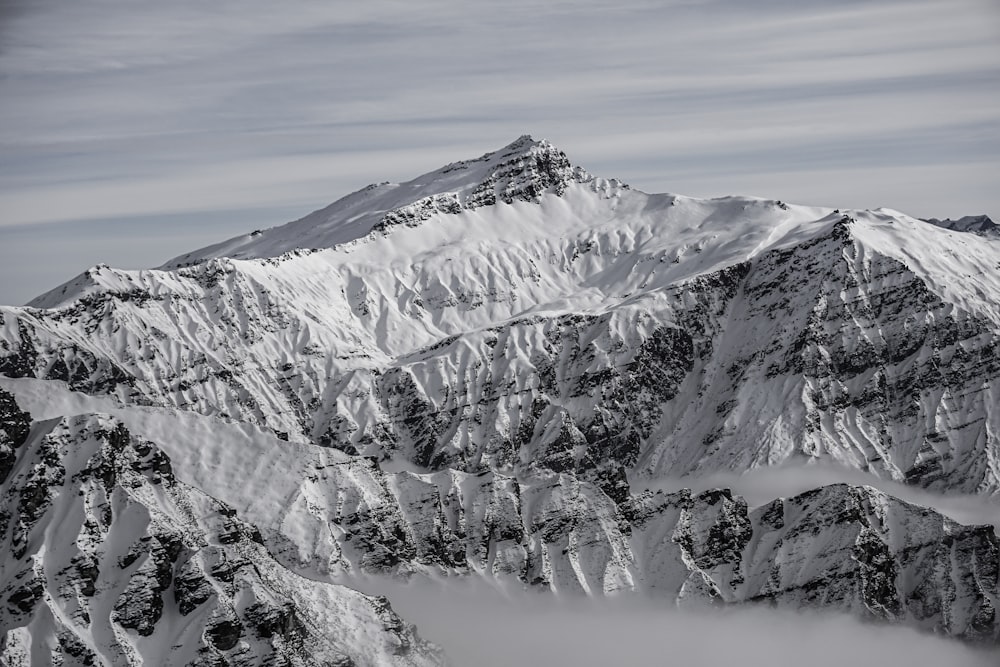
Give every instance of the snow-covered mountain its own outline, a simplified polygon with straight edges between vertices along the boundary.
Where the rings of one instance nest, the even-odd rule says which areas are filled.
[[[450,165],[402,184],[375,184],[294,222],[188,253],[155,270],[123,271],[100,265],[22,308],[0,307],[0,383],[11,419],[0,443],[0,466],[8,515],[17,517],[23,497],[46,499],[4,529],[15,555],[3,564],[3,592],[19,611],[4,616],[6,656],[22,656],[37,637],[72,638],[97,655],[126,661],[174,645],[184,655],[260,660],[270,651],[295,663],[289,640],[254,634],[253,599],[308,615],[329,602],[350,610],[350,624],[331,618],[326,639],[294,624],[296,641],[360,663],[433,661],[437,655],[379,602],[334,583],[345,574],[442,572],[501,578],[562,593],[644,593],[679,603],[696,600],[831,608],[987,642],[1000,641],[997,613],[1000,544],[993,526],[968,526],[865,485],[837,484],[754,507],[726,490],[647,492],[665,480],[823,463],[941,494],[974,494],[988,502],[1000,492],[1000,239],[922,221],[892,210],[832,210],[743,197],[704,200],[644,193],[586,173],[548,142],[522,137],[500,151]],[[83,600],[69,558],[103,563],[145,537],[143,556],[127,569],[97,565],[100,600]],[[116,607],[125,590],[166,605],[144,636]],[[192,620],[165,592],[189,571],[207,588]],[[238,582],[219,580],[211,568],[237,557],[256,566]],[[99,517],[109,497],[156,521]],[[107,481],[92,472],[95,457],[132,472]],[[164,533],[185,546],[168,562],[154,549]],[[150,456],[171,462],[168,485],[145,468]],[[222,649],[210,631],[217,618],[232,627]],[[88,626],[72,615],[81,609],[101,620]],[[233,525],[249,537],[227,544]]]

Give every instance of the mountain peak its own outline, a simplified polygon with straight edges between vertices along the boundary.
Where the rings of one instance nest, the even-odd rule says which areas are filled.
[[[546,139],[536,140],[529,134],[524,134],[519,137],[506,148],[515,148],[520,146],[529,145],[550,144]]]
[[[589,183],[595,179],[585,170],[571,164],[565,153],[546,140],[537,140],[525,133],[499,150],[486,153],[477,158],[454,162],[403,183],[383,183],[370,185],[298,220],[271,229],[254,231],[176,258],[165,264],[163,269],[189,265],[214,257],[244,258],[277,256],[294,249],[331,247],[359,239],[372,232],[382,232],[399,225],[414,226],[438,214],[454,214],[500,203],[511,204],[517,201],[539,203],[544,194],[562,196],[571,183]],[[615,181],[617,187],[628,187]]]
[[[546,140],[536,140],[527,133],[499,150],[487,153],[476,159],[452,163],[436,171],[415,180],[421,183],[436,184],[455,194],[462,208],[472,209],[502,201],[509,204],[516,200],[536,202],[546,190],[561,196],[570,182],[590,180],[590,175],[570,163],[565,153]]]
[[[524,134],[505,146],[497,150],[485,153],[479,160],[488,160],[496,156],[510,157],[516,154],[527,154],[541,150],[552,150],[560,153],[548,140],[544,139],[536,140],[529,134]]]
[[[546,139],[535,139],[531,134],[523,134],[513,141],[500,149],[485,154],[482,158],[489,158],[495,156],[511,157],[517,154],[527,155],[542,152],[551,152],[565,155],[562,151],[555,147],[551,142]]]
[[[973,216],[964,216],[958,219],[938,219],[934,218],[924,219],[924,221],[936,226],[953,231],[973,233],[982,236],[987,236],[1000,237],[1000,225],[998,225],[990,218],[986,215],[975,215]]]
[[[486,154],[491,157],[496,156],[502,161],[518,157],[528,158],[540,156],[548,156],[552,159],[568,161],[564,152],[546,139],[534,139],[530,134],[524,134],[500,150]]]

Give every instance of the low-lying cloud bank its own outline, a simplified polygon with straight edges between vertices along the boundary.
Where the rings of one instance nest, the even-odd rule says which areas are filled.
[[[999,649],[979,649],[905,628],[864,623],[845,616],[778,611],[761,607],[718,610],[678,610],[667,603],[633,597],[599,600],[502,589],[479,580],[413,580],[409,584],[370,578],[350,582],[363,591],[387,595],[398,613],[417,626],[422,636],[442,646],[456,667],[506,667],[512,665],[561,665],[580,667],[615,665],[682,665],[686,667],[713,667],[724,665],[747,667],[809,667],[921,666],[984,667],[1000,664]]]

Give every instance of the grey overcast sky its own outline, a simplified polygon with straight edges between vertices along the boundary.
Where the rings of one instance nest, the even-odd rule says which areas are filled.
[[[999,0],[643,0],[552,2],[452,0],[337,2],[50,0],[0,0],[0,303],[21,303],[100,261],[123,267],[154,266],[177,254],[251,229],[295,219],[373,181],[406,180],[451,161],[477,156],[525,133],[548,138],[596,175],[621,178],[641,190],[704,196],[750,194],[812,204],[859,208],[892,207],[923,218],[1000,213],[1000,8]]]

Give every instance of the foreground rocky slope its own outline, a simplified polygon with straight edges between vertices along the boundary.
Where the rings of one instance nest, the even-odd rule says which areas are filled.
[[[154,656],[175,645],[181,660],[417,662],[438,658],[378,601],[332,583],[347,574],[443,573],[495,577],[563,593],[648,595],[673,603],[754,603],[844,611],[976,641],[998,642],[998,540],[992,526],[968,526],[865,485],[837,484],[754,507],[729,491],[643,492],[664,480],[821,462],[944,494],[997,495],[1000,485],[1000,241],[976,227],[932,224],[892,211],[840,211],[748,198],[705,200],[642,193],[575,167],[552,145],[523,137],[501,151],[444,167],[407,183],[370,186],[292,224],[248,234],[178,258],[157,271],[122,271],[100,265],[22,308],[0,307],[0,386],[8,419],[0,454],[12,557],[3,567],[5,647],[11,657],[70,638],[110,662]],[[75,578],[75,558],[109,577],[94,609]],[[291,636],[259,633],[254,600],[268,600]],[[191,570],[199,604],[162,593]],[[146,518],[118,528],[120,514],[102,515],[115,497]],[[117,571],[104,556],[140,543],[145,552]],[[226,581],[213,571],[230,560],[254,564]],[[316,626],[294,621],[282,609],[321,619]],[[122,599],[153,601],[133,615]],[[347,626],[328,614],[350,609]]]
[[[386,473],[375,461],[309,445],[292,445],[274,455],[263,434],[248,440],[242,452],[226,441],[213,445],[177,434],[171,448],[200,453],[173,464],[162,449],[113,417],[84,416],[37,422],[3,488],[7,505],[17,510],[6,537],[15,558],[4,569],[8,653],[13,656],[39,634],[68,645],[72,636],[111,662],[158,654],[167,636],[192,659],[252,660],[271,654],[305,662],[318,655],[316,632],[334,656],[367,664],[429,660],[433,654],[379,601],[329,583],[359,573],[397,575],[444,573],[495,578],[568,595],[635,594],[676,605],[763,603],[788,609],[815,608],[897,623],[990,644],[1000,639],[997,609],[1000,542],[991,526],[964,526],[929,509],[905,503],[870,487],[838,484],[752,508],[728,490],[635,493],[617,504],[596,486],[563,472],[520,480],[493,472]],[[29,416],[17,407],[8,412],[8,432],[24,432]],[[176,475],[191,478],[220,501],[175,480]],[[271,612],[278,614],[283,635],[269,635]],[[286,475],[273,494],[266,487],[277,469]],[[113,629],[114,640],[92,634],[105,623]],[[354,643],[350,635],[362,627],[367,633]],[[216,460],[218,469],[195,461]]]
[[[280,566],[268,553],[258,530],[240,519],[233,509],[176,480],[168,457],[153,443],[133,436],[120,422],[107,416],[85,415],[35,423],[28,435],[29,415],[15,408],[10,394],[0,392],[3,415],[0,438],[15,454],[1,487],[4,511],[0,516],[0,543],[6,556],[0,564],[0,628],[0,660],[6,665],[82,664],[286,664],[290,665],[439,664],[439,652],[422,641],[393,612],[384,598],[371,598],[345,587],[305,580]]]

